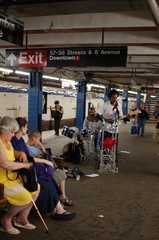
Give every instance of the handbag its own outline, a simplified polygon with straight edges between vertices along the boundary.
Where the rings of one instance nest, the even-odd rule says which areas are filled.
[[[51,110],[50,108],[51,114],[51,118],[62,118],[62,114],[57,110]]]
[[[51,118],[57,118],[57,111],[56,110],[52,110],[50,109],[51,114]]]
[[[22,181],[24,187],[30,192],[32,192],[37,191],[38,187],[38,182],[35,166],[34,158],[32,157],[27,157],[29,162],[32,162],[33,163],[33,167],[29,169],[22,168],[22,169],[15,170],[12,172],[17,172],[17,175],[16,180],[19,176]],[[9,178],[8,174],[8,170],[7,172],[7,176],[9,180],[14,181],[15,179],[14,180]],[[20,160],[18,159],[14,160],[17,162],[20,162]]]
[[[29,162],[32,162],[33,163],[33,167],[29,169],[27,169],[23,168],[19,170],[19,173],[21,180],[22,178],[23,186],[30,192],[36,191],[38,188],[38,182],[36,170],[35,165],[34,158],[32,157],[27,157]]]

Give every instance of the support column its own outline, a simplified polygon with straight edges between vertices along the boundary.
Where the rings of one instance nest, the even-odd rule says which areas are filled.
[[[105,102],[109,101],[108,94],[110,90],[110,87],[108,85],[106,88],[105,86],[104,93],[104,102]]]
[[[126,115],[128,111],[128,90],[123,90],[122,95],[123,98],[122,103],[122,107],[123,115]]]
[[[38,130],[41,134],[42,130],[42,96],[43,98],[42,89],[42,73],[40,72],[32,71],[31,73],[30,71],[28,90],[28,129],[29,133],[31,130]]]
[[[140,107],[141,99],[141,93],[139,91],[136,96],[136,104],[138,108]]]
[[[80,131],[83,127],[83,123],[85,116],[86,99],[86,82],[84,81],[78,81],[77,90],[77,94],[76,111],[76,126],[79,130]]]

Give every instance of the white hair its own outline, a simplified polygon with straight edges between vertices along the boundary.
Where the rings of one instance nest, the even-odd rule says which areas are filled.
[[[0,136],[3,132],[8,131],[13,132],[17,132],[19,130],[19,126],[16,120],[8,116],[6,116],[0,119]]]

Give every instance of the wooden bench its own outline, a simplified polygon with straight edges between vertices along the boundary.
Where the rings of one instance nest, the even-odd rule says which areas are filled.
[[[7,199],[4,198],[4,185],[2,184],[0,184],[0,210],[4,208],[8,203]]]

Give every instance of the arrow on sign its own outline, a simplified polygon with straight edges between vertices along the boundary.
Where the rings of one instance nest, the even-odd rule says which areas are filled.
[[[10,65],[13,66],[14,66],[14,61],[18,59],[17,58],[12,52],[8,57],[7,60],[10,61]]]

